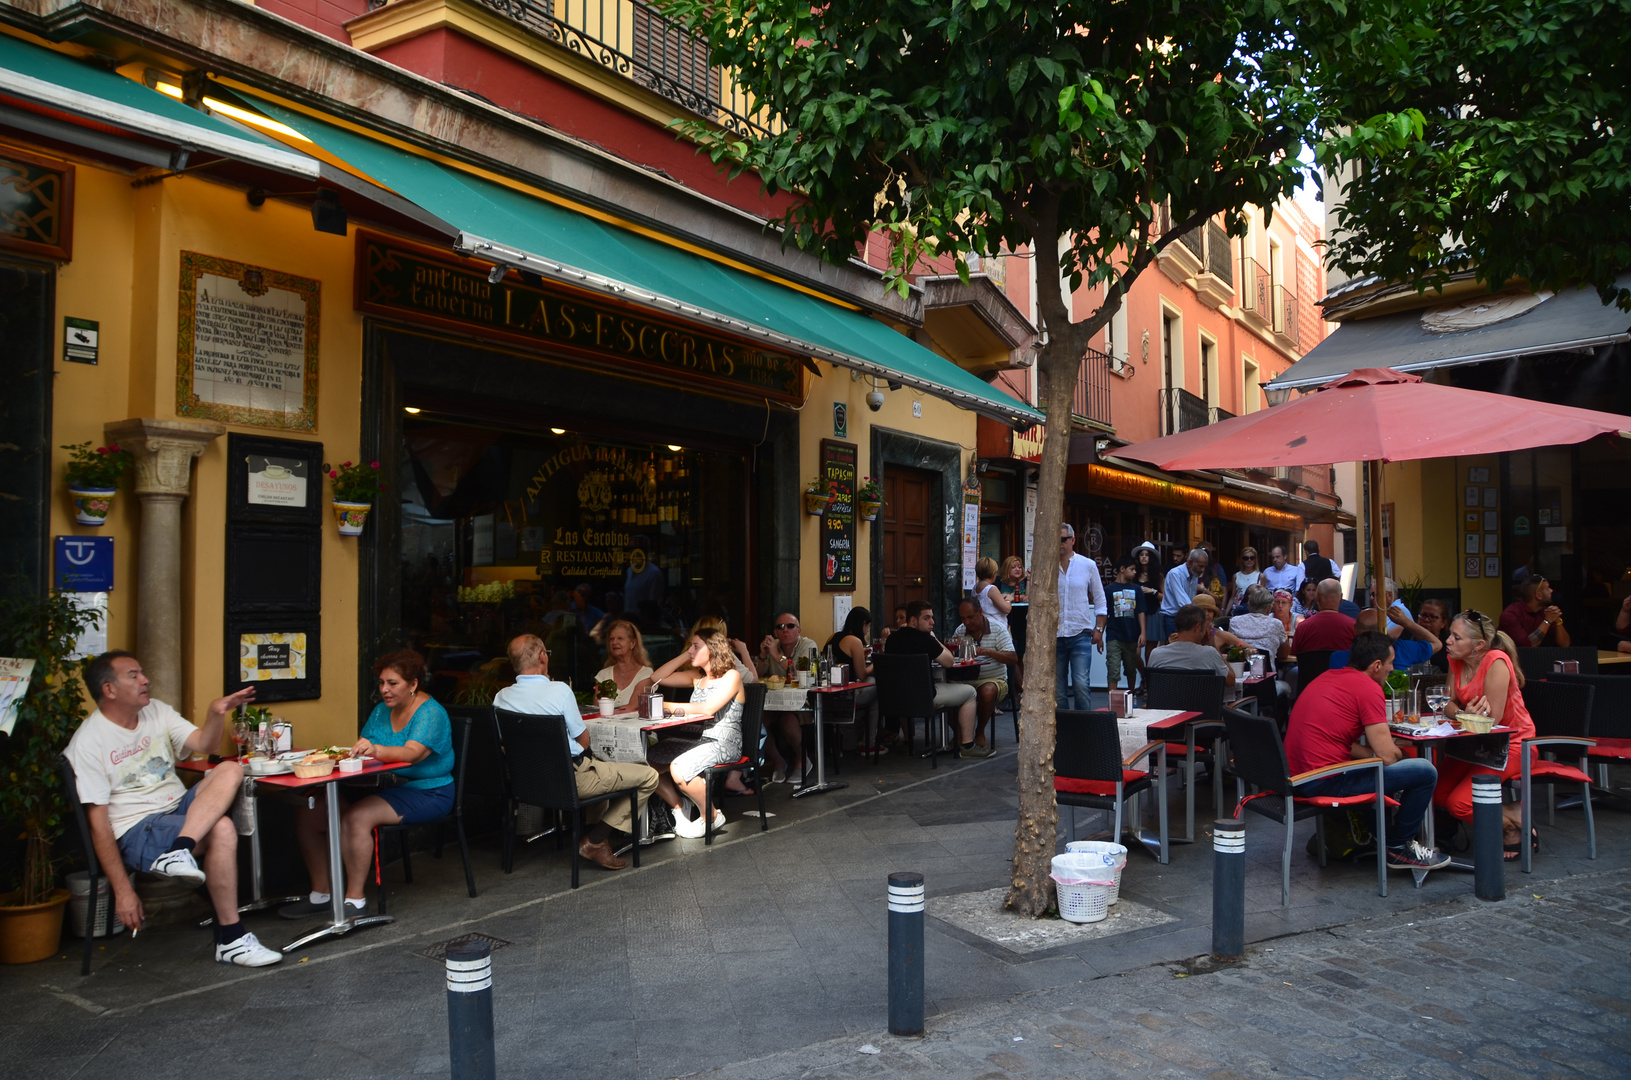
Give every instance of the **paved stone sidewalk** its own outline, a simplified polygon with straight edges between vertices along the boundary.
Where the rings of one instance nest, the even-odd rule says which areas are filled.
[[[708,1080],[805,1080],[922,1075],[957,1080],[1060,1077],[1149,1076],[1243,1080],[1247,1077],[1432,1077],[1495,1080],[1588,1077],[1606,1080],[1631,1073],[1631,873],[1622,870],[1558,881],[1491,905],[1468,897],[1251,946],[1245,962],[1208,972],[1183,964],[1160,964],[1111,978],[1013,996],[1004,1002],[931,1017],[925,1038],[898,1040],[881,1028],[700,1074]],[[882,1050],[876,1057],[858,1052],[867,1043]]]

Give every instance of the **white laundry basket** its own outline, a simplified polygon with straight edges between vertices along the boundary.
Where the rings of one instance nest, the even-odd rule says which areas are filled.
[[[1107,858],[1104,854],[1067,852],[1053,857],[1051,878],[1055,881],[1060,917],[1079,924],[1103,921],[1108,915],[1109,896],[1113,883]]]
[[[1128,858],[1128,848],[1118,843],[1102,841],[1072,841],[1066,844],[1066,852],[1071,853],[1093,853],[1113,856],[1114,885],[1110,888],[1108,903],[1112,905],[1118,902],[1122,877]]]

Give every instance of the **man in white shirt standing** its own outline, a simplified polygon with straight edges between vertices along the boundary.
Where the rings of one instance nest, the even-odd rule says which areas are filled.
[[[1058,580],[1059,616],[1056,644],[1056,708],[1086,711],[1090,709],[1092,649],[1103,651],[1103,630],[1109,612],[1101,574],[1093,561],[1074,551],[1075,535],[1073,526],[1065,522],[1060,528],[1059,574]]]
[[[1296,597],[1305,577],[1305,570],[1302,564],[1288,562],[1285,550],[1280,546],[1275,546],[1271,551],[1271,565],[1262,571],[1270,590],[1286,590]]]
[[[85,805],[97,858],[113,892],[115,915],[134,932],[143,926],[143,908],[125,868],[129,866],[206,888],[216,914],[216,961],[254,968],[280,962],[281,954],[265,947],[243,927],[238,910],[237,832],[230,811],[241,789],[243,773],[237,761],[222,761],[189,790],[175,772],[175,762],[196,753],[219,752],[227,714],[254,699],[253,686],[211,702],[204,725],[196,728],[170,706],[149,697],[149,682],[135,656],[125,651],[110,651],[93,658],[84,668],[84,681],[98,706],[73,735],[65,752],[75,771],[77,795]]]
[[[1180,608],[1191,604],[1200,589],[1202,577],[1209,563],[1209,558],[1204,549],[1198,547],[1191,550],[1185,563],[1170,568],[1165,577],[1155,636],[1157,646],[1164,644],[1177,632],[1176,614]]]

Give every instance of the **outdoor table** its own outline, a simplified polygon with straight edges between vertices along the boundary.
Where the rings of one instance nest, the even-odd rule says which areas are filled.
[[[1598,650],[1598,662],[1599,666],[1615,664],[1631,663],[1631,653],[1623,653],[1615,651]]]
[[[864,682],[853,682],[838,686],[794,688],[767,691],[764,707],[766,711],[796,712],[805,710],[805,696],[810,700],[816,739],[816,784],[803,786],[793,792],[792,798],[797,799],[809,795],[849,787],[847,782],[825,780],[824,732],[822,707],[825,697],[830,694],[858,691],[871,684]]]
[[[250,835],[251,891],[249,901],[240,905],[238,909],[239,913],[247,913],[275,907],[305,899],[300,895],[273,897],[268,898],[263,895],[263,859],[260,843],[260,824],[258,803],[253,794],[254,783],[261,777],[252,776],[246,769],[244,777],[245,789],[244,794],[250,798],[249,814],[251,831]],[[177,771],[206,773],[214,769],[217,763],[204,759],[188,759],[176,763]]]
[[[1202,714],[1194,711],[1168,712],[1157,710],[1140,709],[1132,711],[1129,720],[1135,717],[1145,722],[1146,741],[1178,742],[1180,734],[1186,746],[1186,764],[1187,772],[1185,785],[1186,831],[1184,838],[1170,838],[1169,843],[1193,843],[1195,838],[1195,823],[1194,788],[1196,753],[1196,721],[1202,720]],[[1213,784],[1221,799],[1221,766],[1214,751],[1214,773]],[[1214,724],[1218,721],[1204,721]],[[1218,816],[1222,817],[1221,807]]]
[[[985,661],[981,659],[956,661],[948,668],[944,669],[946,682],[971,682],[978,679],[980,671],[984,667]]]
[[[1116,717],[1123,760],[1140,750],[1150,741],[1171,741],[1170,729],[1200,715],[1192,712],[1144,709],[1133,709],[1124,717]],[[1132,833],[1159,861],[1160,853],[1159,833],[1146,829],[1140,821],[1133,824]],[[1118,843],[1120,838],[1111,838]],[[1165,734],[1157,734],[1158,729]]]
[[[645,763],[647,759],[646,732],[687,725],[704,723],[710,718],[694,716],[666,717],[660,720],[641,718],[637,711],[614,712],[610,717],[593,714],[582,716],[589,733],[590,747],[597,758],[610,762],[631,763]]]
[[[341,772],[337,767],[324,777],[303,778],[288,774],[255,777],[256,783],[292,790],[303,790],[326,786],[331,789],[326,793],[331,900],[331,923],[288,944],[282,951],[289,952],[321,938],[342,936],[354,929],[394,922],[394,916],[384,915],[348,917],[345,908],[344,894],[345,876],[341,847],[341,825],[338,793],[332,787],[340,781],[373,776],[413,764],[409,762],[386,763],[373,758],[364,758],[362,771],[356,772]]]
[[[1504,726],[1495,726],[1489,733],[1476,733],[1461,731],[1446,735],[1416,735],[1401,731],[1390,725],[1390,733],[1395,742],[1412,746],[1437,769],[1439,751],[1453,742],[1471,740],[1473,745],[1481,744],[1497,747],[1509,741],[1512,728]],[[1429,849],[1436,847],[1434,815],[1431,806],[1423,821],[1423,841]],[[1472,862],[1451,859],[1450,867],[1470,871],[1474,869]]]

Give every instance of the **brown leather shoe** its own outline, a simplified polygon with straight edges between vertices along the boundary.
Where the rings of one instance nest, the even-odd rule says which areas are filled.
[[[607,842],[592,843],[586,840],[580,842],[579,852],[580,856],[599,865],[608,870],[621,870],[627,865],[627,861],[615,856]]]

